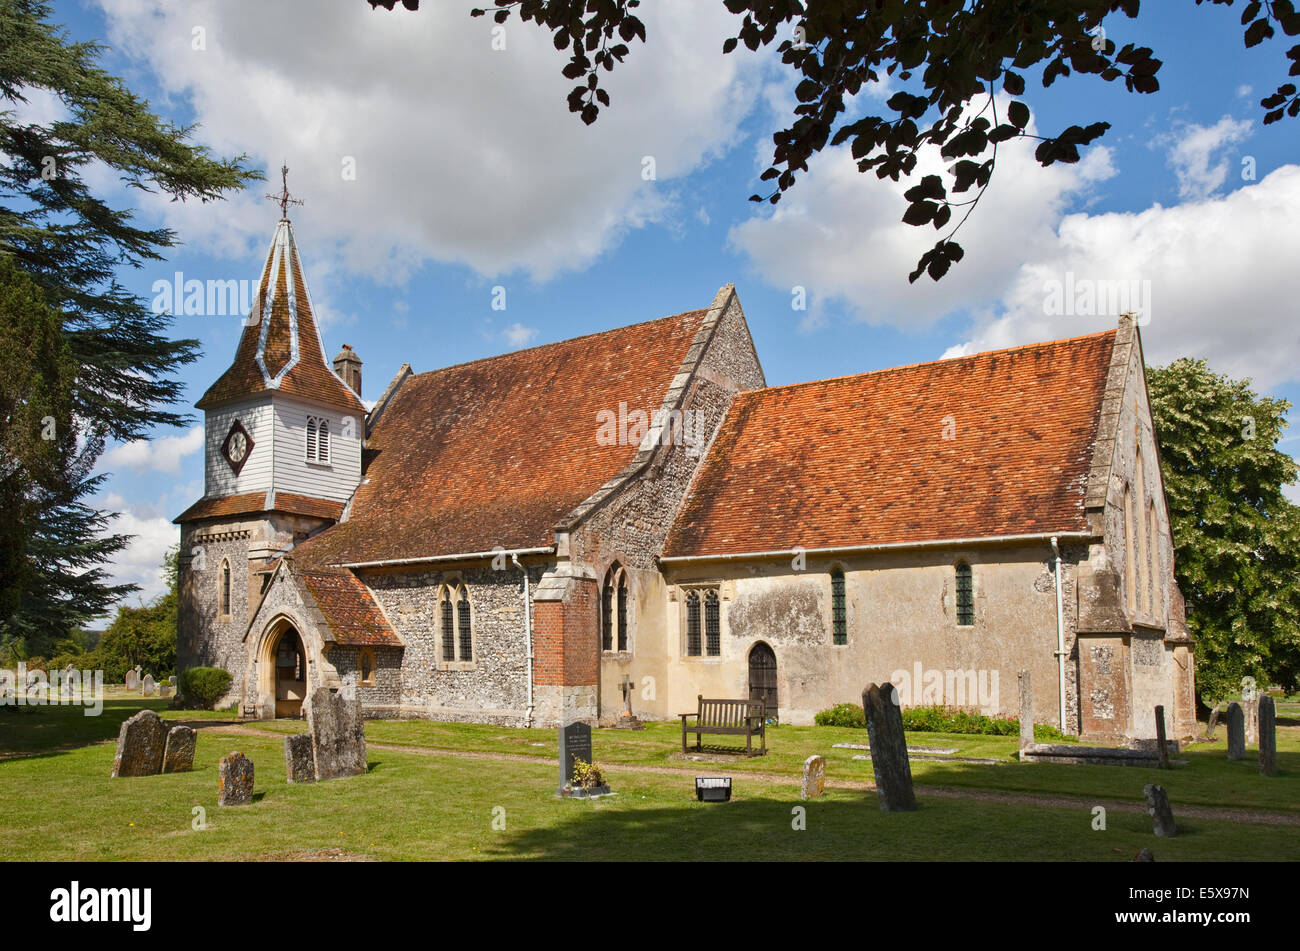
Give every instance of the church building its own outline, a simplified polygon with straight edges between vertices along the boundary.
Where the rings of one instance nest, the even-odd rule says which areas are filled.
[[[1195,732],[1193,644],[1186,628],[1138,329],[1128,316],[1103,333],[808,383],[768,387],[735,290],[729,283],[697,310],[441,369],[401,367],[372,404],[361,400],[362,359],[347,345],[328,361],[290,222],[280,219],[233,363],[196,403],[206,416],[205,495],[176,519],[182,530],[178,667],[220,666],[234,675],[228,702],[249,718],[297,716],[312,689],[355,684],[366,715],[536,726],[614,722],[628,700],[640,719],[673,719],[704,697],[761,697],[779,721],[805,725],[835,703],[857,702],[866,683],[893,680],[905,705],[940,704],[1017,717],[1017,672],[1031,672],[1036,720],[1094,740],[1155,737],[1154,706],[1164,705],[1170,737]]]

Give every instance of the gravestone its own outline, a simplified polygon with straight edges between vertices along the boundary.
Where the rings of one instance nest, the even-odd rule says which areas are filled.
[[[111,775],[113,777],[145,776],[158,774],[162,766],[167,734],[166,726],[158,715],[150,710],[143,710],[121,724]]]
[[[863,694],[863,706],[866,717],[873,768],[880,809],[885,812],[915,811],[916,805],[901,714],[895,686],[887,682],[882,685],[870,684]]]
[[[615,724],[616,728],[638,730],[645,727],[632,711],[632,693],[633,683],[625,673],[620,683],[624,698],[624,707]]]
[[[252,802],[254,782],[254,766],[250,759],[235,751],[219,760],[219,780],[218,805],[223,806],[247,805]]]
[[[1243,700],[1244,728],[1246,745],[1251,745],[1258,742],[1259,728],[1259,695],[1255,693],[1252,697]]]
[[[1155,719],[1157,735],[1157,750],[1160,769],[1170,769],[1168,746],[1166,735],[1165,713],[1163,705],[1156,705],[1155,710]]]
[[[1259,771],[1261,776],[1270,777],[1277,775],[1276,752],[1276,712],[1273,697],[1265,695],[1259,699]]]
[[[804,763],[800,794],[801,799],[819,798],[824,791],[826,762],[825,758],[819,755],[811,755]]]
[[[150,697],[157,695],[157,685],[152,675],[146,674],[142,682],[141,689],[142,696]]]
[[[172,686],[168,683],[163,683],[158,686],[158,693],[161,698],[169,698],[172,694]]]
[[[574,722],[558,729],[560,782],[561,788],[574,782],[573,767],[575,759],[591,764],[592,755],[591,726],[582,722]]]
[[[1154,834],[1159,837],[1173,837],[1178,833],[1167,793],[1163,786],[1152,784],[1146,784],[1144,790],[1149,815],[1153,818]]]
[[[125,688],[132,691],[139,689],[140,684],[138,672],[134,669],[127,671],[125,678]]]
[[[178,678],[175,674],[168,677],[168,683],[174,690],[178,684]]]
[[[1018,675],[1019,683],[1020,749],[1025,750],[1035,745],[1033,722],[1033,711],[1031,677],[1029,670],[1021,670]]]
[[[306,783],[315,781],[312,734],[300,734],[285,737],[285,746],[286,779],[290,783]]]
[[[1243,710],[1240,704],[1234,702],[1229,704],[1225,717],[1227,729],[1227,759],[1232,760],[1243,760],[1245,753],[1245,731]]]
[[[307,714],[308,730],[311,735],[315,778],[320,781],[366,773],[367,769],[364,724],[359,701],[354,698],[349,699],[322,686],[313,693]]]
[[[187,772],[192,770],[196,747],[197,733],[194,729],[178,724],[167,733],[162,764],[162,773]]]
[[[1222,715],[1218,705],[1210,712],[1205,736],[1208,739],[1213,741],[1218,723]]]
[[[59,697],[69,699],[73,697],[73,686],[72,682],[73,668],[70,663],[60,674],[60,684]]]

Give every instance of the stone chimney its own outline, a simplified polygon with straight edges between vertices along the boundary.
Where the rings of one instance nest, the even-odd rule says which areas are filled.
[[[362,382],[361,372],[362,362],[349,345],[345,344],[333,360],[333,368],[338,375],[360,398]]]

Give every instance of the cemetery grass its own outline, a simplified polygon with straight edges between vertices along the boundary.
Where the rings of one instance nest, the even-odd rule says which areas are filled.
[[[1198,802],[1232,808],[1294,808],[1300,783],[1300,728],[1279,729],[1281,777],[1259,778],[1252,748],[1245,763],[1226,763],[1222,742],[1183,754],[1192,764],[1169,772],[1133,768],[912,763],[921,808],[914,814],[882,815],[873,792],[830,788],[819,801],[799,802],[797,777],[804,758],[815,751],[828,757],[828,779],[871,780],[870,761],[851,761],[852,750],[833,749],[835,742],[866,742],[866,731],[782,726],[769,732],[770,756],[718,764],[680,760],[680,728],[652,723],[644,732],[595,731],[596,755],[618,796],[588,802],[557,799],[556,732],[414,721],[367,721],[369,774],[320,784],[286,784],[282,735],[304,730],[301,721],[243,724],[240,734],[226,732],[225,714],[170,710],[168,701],[144,701],[138,696],[106,702],[104,717],[83,717],[79,708],[40,708],[22,715],[0,714],[0,786],[0,853],[9,859],[86,860],[292,860],[339,857],[385,860],[615,859],[652,860],[834,860],[841,859],[1126,861],[1146,845],[1162,860],[1292,859],[1295,828],[1181,817],[1179,837],[1156,840],[1146,813],[1109,810],[1106,832],[1093,831],[1090,796],[1141,803],[1141,784],[1159,780],[1169,788],[1177,817],[1180,803]],[[194,772],[115,780],[109,778],[118,723],[145,705],[174,721],[208,721],[200,731]],[[238,748],[256,763],[255,804],[247,807],[217,807],[217,758]],[[1078,806],[1062,807],[925,796],[927,783],[1080,797]],[[1007,756],[1016,738],[908,733],[909,745],[958,746],[965,755]],[[694,800],[692,777],[697,773],[735,776],[733,802],[703,805]],[[538,762],[432,755],[414,748],[534,755]],[[664,775],[632,771],[637,766],[685,768],[683,773]],[[791,828],[797,805],[806,807],[806,832]],[[792,781],[783,784],[745,773],[782,773]],[[205,809],[207,829],[193,828],[195,806]],[[410,752],[377,747],[404,745]]]

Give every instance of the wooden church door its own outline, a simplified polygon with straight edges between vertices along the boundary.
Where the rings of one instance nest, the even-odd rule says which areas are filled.
[[[766,702],[767,716],[776,720],[778,712],[777,663],[772,647],[763,642],[758,642],[751,650],[749,657],[749,698],[753,700],[762,700]]]

